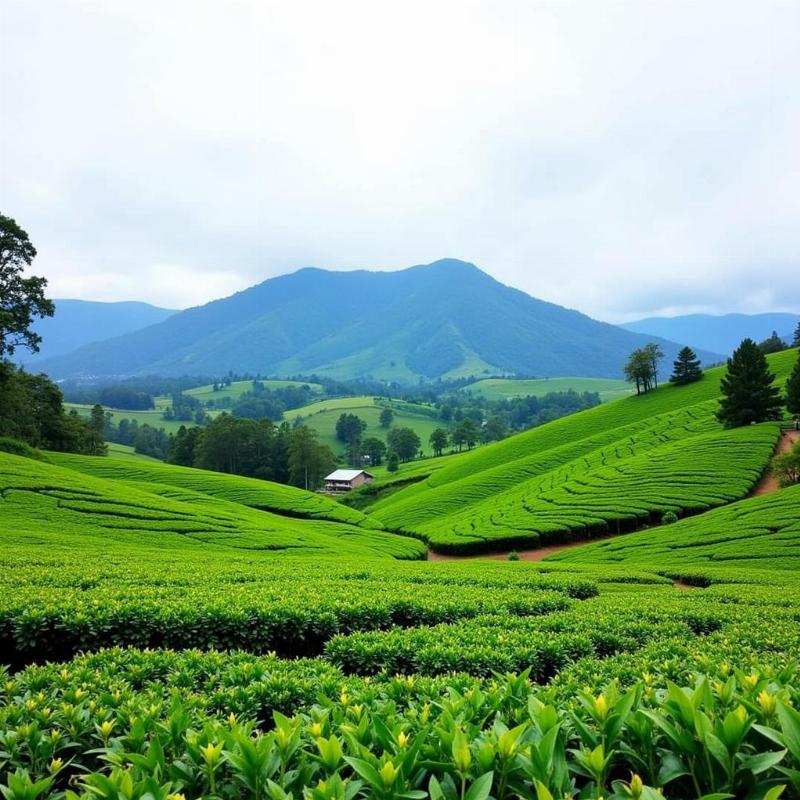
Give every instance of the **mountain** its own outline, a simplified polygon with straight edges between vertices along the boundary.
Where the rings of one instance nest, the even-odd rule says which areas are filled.
[[[651,339],[535,298],[498,282],[471,264],[450,259],[394,272],[334,272],[308,268],[269,280],[232,296],[178,313],[145,329],[86,346],[41,365],[54,377],[193,374],[222,375],[231,371],[277,375],[318,374],[341,378],[369,376],[379,379],[412,380],[499,373],[551,376],[619,377],[628,353]],[[678,346],[662,341],[668,359],[673,359]],[[705,352],[707,362],[720,357]]]
[[[66,299],[55,299],[55,315],[37,321],[33,329],[42,336],[42,344],[39,353],[32,353],[25,349],[19,349],[15,355],[17,362],[28,366],[37,366],[45,360],[71,352],[84,345],[141,329],[160,322],[174,314],[174,310],[164,309],[140,302],[115,302],[111,303]]]
[[[743,339],[749,337],[758,342],[768,338],[774,330],[788,343],[792,342],[793,333],[800,318],[799,314],[785,313],[764,313],[755,315],[731,314],[718,316],[701,314],[678,316],[669,318],[657,317],[648,318],[625,324],[621,326],[629,331],[666,338],[673,341],[687,344],[693,347],[730,355]]]

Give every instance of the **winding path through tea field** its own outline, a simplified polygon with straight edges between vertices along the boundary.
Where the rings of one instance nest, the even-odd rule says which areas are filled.
[[[555,553],[574,548],[585,546],[604,538],[612,538],[608,536],[536,548],[517,551],[520,561],[541,561]],[[507,560],[511,551],[460,556],[440,554],[429,550],[426,558],[430,561],[455,561],[473,559]],[[780,490],[780,484],[777,478],[771,470],[767,470],[752,490],[749,496],[765,495]],[[796,442],[800,440],[800,430],[789,429],[782,431],[774,452],[775,456],[788,452]]]

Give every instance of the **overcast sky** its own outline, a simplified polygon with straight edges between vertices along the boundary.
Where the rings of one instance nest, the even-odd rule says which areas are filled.
[[[17,218],[39,249],[35,272],[48,276],[52,296],[105,300],[136,299],[170,307],[193,306],[303,266],[395,269],[448,256],[470,260],[506,284],[612,322],[655,313],[800,310],[800,1],[582,0],[366,2],[235,2],[0,0],[0,212]]]

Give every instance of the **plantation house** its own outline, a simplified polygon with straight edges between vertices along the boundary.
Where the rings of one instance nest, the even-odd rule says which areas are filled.
[[[335,493],[349,491],[359,486],[372,481],[375,477],[364,470],[350,469],[339,469],[326,476],[325,481],[325,491]]]

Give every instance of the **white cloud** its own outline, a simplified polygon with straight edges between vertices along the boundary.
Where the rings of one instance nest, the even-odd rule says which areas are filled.
[[[449,255],[472,260],[501,280],[534,294],[613,321],[666,308],[759,311],[767,307],[800,308],[799,257],[800,102],[798,98],[800,5],[778,1],[456,2],[390,4],[369,2],[87,2],[5,0],[0,41],[0,208],[27,228],[40,251],[35,267],[50,278],[53,294],[102,299],[143,299],[164,305],[192,305],[300,266],[397,268]]]

